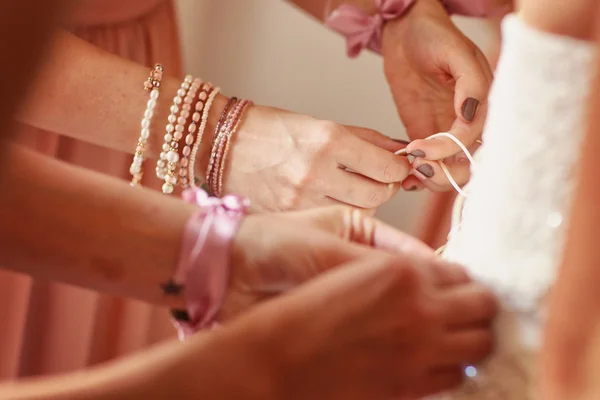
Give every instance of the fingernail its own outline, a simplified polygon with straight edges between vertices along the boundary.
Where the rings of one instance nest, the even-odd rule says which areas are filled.
[[[412,186],[406,189],[408,191],[415,191],[417,190],[417,186]]]
[[[418,157],[422,158],[426,157],[426,155],[424,151],[420,150],[416,150],[410,153],[409,154],[414,157]]]
[[[432,166],[428,164],[424,164],[420,166],[415,169],[426,177],[429,178],[430,178],[434,176],[434,170]]]
[[[410,141],[404,140],[403,139],[389,138],[393,141],[401,144],[407,145],[411,142]]]
[[[477,109],[479,105],[479,101],[473,98],[467,98],[464,102],[461,109],[462,115],[465,120],[469,122],[472,122],[475,116]]]

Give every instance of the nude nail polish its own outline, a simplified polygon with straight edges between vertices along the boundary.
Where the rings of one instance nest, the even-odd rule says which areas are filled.
[[[416,170],[426,177],[429,178],[433,177],[434,175],[434,170],[432,166],[428,164],[424,164],[416,168]]]

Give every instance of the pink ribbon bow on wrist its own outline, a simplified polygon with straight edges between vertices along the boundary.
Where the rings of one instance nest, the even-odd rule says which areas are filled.
[[[378,12],[374,15],[368,15],[358,8],[348,4],[343,4],[332,13],[326,21],[326,25],[346,38],[348,57],[355,58],[365,48],[369,48],[377,53],[381,53],[382,30],[385,22],[402,17],[417,0],[374,0]],[[490,0],[441,0],[448,13],[476,17],[500,16],[510,12],[510,6],[493,9],[490,4]]]
[[[375,4],[378,11],[375,15],[368,15],[358,8],[352,5],[344,4],[332,12],[325,24],[335,31],[346,37],[347,45],[347,53],[349,57],[353,58],[359,55],[364,48],[368,48],[378,53],[381,53],[381,48],[382,30],[384,22],[398,18],[404,14],[416,0],[375,0]]]

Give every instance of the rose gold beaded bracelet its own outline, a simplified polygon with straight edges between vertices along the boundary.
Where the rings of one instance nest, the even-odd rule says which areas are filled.
[[[226,165],[226,161],[228,154],[231,142],[233,136],[237,131],[242,122],[244,116],[248,108],[254,105],[252,101],[245,100],[240,103],[239,111],[235,117],[236,118],[232,124],[232,126],[225,138],[225,146],[219,168],[218,172],[217,193],[218,197],[222,195],[223,182],[223,178]]]
[[[237,97],[231,97],[223,110],[219,120],[215,128],[212,147],[209,161],[206,173],[206,183],[211,194],[214,194],[213,183],[212,178],[215,165],[216,151],[221,138],[224,132],[231,110],[234,109],[238,101]]]

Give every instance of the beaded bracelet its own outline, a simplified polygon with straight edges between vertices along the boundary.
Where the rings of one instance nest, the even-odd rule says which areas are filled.
[[[188,165],[188,180],[190,187],[197,188],[195,173],[195,165],[196,157],[202,142],[208,119],[209,113],[215,98],[220,92],[220,88],[212,88],[209,94],[205,105],[202,114],[200,126],[198,130],[197,136],[195,140],[190,157],[190,161]]]
[[[223,123],[220,127],[219,131],[214,140],[211,152],[211,157],[213,161],[209,177],[207,179],[208,188],[213,195],[217,196],[219,195],[218,184],[218,175],[226,139],[236,118],[239,113],[240,107],[243,102],[241,99],[236,99],[228,111],[225,119]]]
[[[217,195],[220,196],[222,195],[223,181],[224,172],[226,165],[226,161],[229,150],[230,144],[233,136],[237,131],[242,122],[244,115],[249,107],[253,105],[253,101],[244,100],[241,105],[239,112],[234,122],[232,127],[229,131],[225,139],[225,147],[223,151],[222,159],[220,165],[218,173],[218,180]]]
[[[189,114],[190,105],[193,99],[187,95],[194,84],[197,84],[189,74],[183,82],[174,99],[173,104],[166,129],[165,141],[161,155],[161,160],[166,160],[166,167],[159,172],[160,165],[157,165],[157,176],[165,174],[163,178],[165,182],[162,187],[162,192],[166,194],[171,194],[177,182],[176,172],[179,159],[179,142],[182,138],[185,124],[187,120],[184,116]],[[178,118],[177,113],[180,109]]]
[[[212,87],[210,84],[205,83],[200,90],[197,101],[195,105],[191,121],[188,127],[188,133],[185,139],[185,144],[182,152],[182,156],[179,173],[181,186],[185,189],[189,187],[188,174],[188,167],[196,132],[198,128],[198,124],[202,122],[202,116],[205,106],[210,94]]]
[[[231,97],[223,110],[219,120],[215,128],[212,148],[206,173],[206,183],[208,187],[211,194],[215,194],[212,187],[212,179],[213,171],[215,164],[216,150],[224,131],[229,115],[230,111],[234,108],[238,101],[237,97]]]
[[[224,165],[225,153],[228,149],[228,144],[231,137],[239,125],[239,122],[243,111],[249,105],[249,101],[245,100],[238,100],[233,108],[228,111],[227,119],[214,143],[212,151],[214,155],[214,163],[211,175],[209,181],[209,188],[213,194],[219,196],[221,193]]]
[[[144,159],[144,153],[146,149],[148,139],[150,135],[150,127],[159,96],[159,90],[163,75],[164,67],[160,64],[156,64],[150,72],[148,77],[144,84],[144,90],[150,91],[150,99],[148,100],[146,109],[141,124],[141,132],[134,155],[132,163],[130,167],[130,171],[132,178],[130,185],[134,187],[141,183],[141,180],[143,175],[142,166]]]

